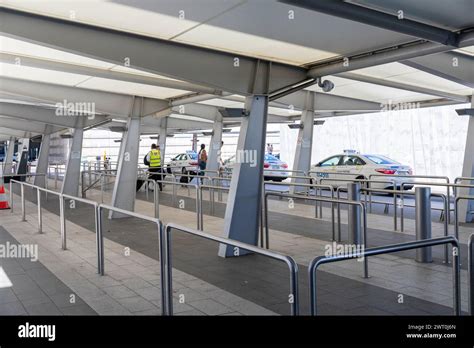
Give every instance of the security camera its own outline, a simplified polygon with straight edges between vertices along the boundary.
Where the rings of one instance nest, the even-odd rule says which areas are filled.
[[[322,89],[324,92],[328,92],[332,90],[334,87],[334,83],[329,80],[325,80],[318,84]]]

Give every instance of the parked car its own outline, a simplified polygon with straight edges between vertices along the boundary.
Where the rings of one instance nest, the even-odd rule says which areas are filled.
[[[336,187],[348,184],[340,181],[331,181],[330,179],[369,179],[371,174],[387,175],[387,178],[379,177],[373,177],[373,180],[382,180],[393,181],[390,183],[374,183],[370,185],[371,188],[384,189],[393,189],[395,184],[396,189],[400,188],[402,182],[413,182],[413,179],[404,177],[400,178],[395,175],[408,176],[414,174],[411,168],[385,156],[376,154],[359,154],[352,151],[341,154],[331,156],[312,166],[311,171],[316,173],[310,174],[316,178],[324,178],[330,180],[324,180],[322,184],[328,184]],[[406,190],[412,189],[413,185],[403,185]]]
[[[177,173],[195,175],[197,174],[199,169],[198,166],[198,154],[193,151],[187,151],[189,152],[179,154],[170,160],[170,161],[167,165],[167,172],[171,174],[171,173],[175,174]]]
[[[274,156],[269,154],[265,154],[264,161],[264,180],[270,180],[280,182],[286,179],[290,174],[289,172],[283,171],[288,169],[288,165]],[[224,161],[224,170],[230,173],[235,165],[236,157],[235,155]]]

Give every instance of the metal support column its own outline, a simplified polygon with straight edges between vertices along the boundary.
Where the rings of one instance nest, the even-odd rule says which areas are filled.
[[[136,190],[137,172],[140,138],[140,117],[142,110],[143,98],[134,98],[131,114],[127,124],[127,130],[123,133],[121,151],[117,175],[114,186],[111,205],[118,208],[134,212]],[[128,216],[114,211],[109,211],[109,219],[126,217]]]
[[[224,225],[224,237],[257,246],[258,241],[259,211],[261,207],[261,201],[263,177],[263,165],[268,105],[268,97],[263,95],[255,95],[247,98],[245,107],[248,112],[248,116],[242,118],[237,150],[236,162],[233,171],[226,209]],[[244,250],[236,250],[232,247],[221,244],[219,248],[219,256],[223,257],[243,255],[249,253]]]
[[[7,149],[5,155],[3,172],[5,176],[12,173],[12,167],[14,151],[16,138],[14,137],[10,137],[10,140],[9,140]]]
[[[167,117],[162,117],[161,122],[157,142],[159,146],[161,155],[161,160],[163,168],[164,168],[163,164],[165,163],[166,145],[167,127],[167,121],[168,121]]]
[[[311,91],[306,91],[305,102],[305,109],[302,113],[301,118],[300,127],[297,140],[296,149],[293,167],[293,170],[298,170],[307,173],[309,172],[311,164],[312,144],[314,124],[314,95]],[[290,193],[293,194],[297,191],[303,189],[303,187],[291,186],[290,189]],[[299,178],[290,180],[294,183],[299,182],[307,184],[310,182],[304,182],[304,179]],[[308,188],[304,188],[305,191]]]
[[[222,116],[218,116],[214,122],[213,126],[213,130],[210,143],[209,154],[209,158],[207,164],[207,169],[210,170],[215,171],[219,169],[219,163],[221,159],[221,150],[223,127]],[[210,172],[209,175],[211,176],[215,176],[215,173]]]
[[[469,116],[468,127],[465,150],[463,166],[462,173],[462,177],[474,177],[474,116]],[[474,211],[474,201],[462,200],[459,204],[459,217],[461,222],[474,222],[474,214],[471,212]],[[465,196],[474,195],[474,189],[462,188],[464,189],[460,189],[459,195]],[[474,108],[474,94],[471,103],[471,107]]]
[[[29,145],[30,139],[28,138],[22,138],[21,141],[21,146],[19,143],[18,150],[18,155],[17,160],[18,164],[16,170],[16,174],[26,174],[27,172],[28,161],[29,149]],[[19,180],[24,181],[24,177]]]
[[[366,241],[363,241],[361,229],[361,207],[353,205],[348,205],[348,237],[349,235],[348,243],[356,245],[361,245]],[[361,188],[360,183],[348,183],[347,186],[347,199],[351,201],[360,202],[360,192]]]
[[[432,237],[431,224],[431,187],[415,187],[415,199],[416,221],[416,240],[430,239]],[[420,248],[416,250],[416,261],[418,262],[427,263],[432,262],[432,251],[431,247],[426,247],[424,248]]]
[[[43,173],[47,174],[49,157],[50,141],[50,134],[44,134],[42,137],[36,170],[36,173]],[[47,178],[47,175],[43,176],[34,176],[34,184],[41,187],[45,187],[46,182]],[[49,126],[46,127],[49,128]]]
[[[83,128],[75,128],[74,130],[71,147],[69,153],[67,164],[66,171],[63,181],[61,193],[73,196],[78,196],[79,192],[80,172],[80,166],[82,150],[83,136]]]

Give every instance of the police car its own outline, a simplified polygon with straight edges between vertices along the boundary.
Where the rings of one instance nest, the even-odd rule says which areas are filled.
[[[322,184],[332,185],[336,187],[348,184],[341,181],[332,181],[329,179],[369,179],[371,175],[387,175],[387,179],[382,176],[371,177],[373,180],[388,181],[392,183],[374,183],[370,184],[370,188],[385,189],[394,189],[394,183],[396,188],[399,189],[402,182],[413,182],[413,179],[404,177],[399,178],[395,175],[408,176],[414,174],[411,168],[385,156],[376,154],[360,154],[353,150],[345,150],[343,154],[334,155],[327,158],[316,164],[311,167],[311,176],[318,178],[324,178]],[[404,189],[409,190],[414,185],[404,185]]]
[[[187,151],[186,153],[182,153],[177,155],[172,159],[170,161],[167,165],[167,172],[170,173],[177,174],[175,173],[188,174],[195,175],[198,171],[198,154],[194,151]]]

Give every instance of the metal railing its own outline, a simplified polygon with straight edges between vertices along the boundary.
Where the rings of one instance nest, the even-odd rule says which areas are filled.
[[[317,315],[317,282],[316,277],[317,273],[317,269],[320,265],[330,263],[356,258],[372,256],[397,252],[439,245],[448,244],[452,244],[453,264],[453,301],[454,315],[461,315],[461,300],[460,277],[460,266],[459,247],[458,240],[452,236],[438,238],[428,239],[404,243],[388,245],[374,248],[366,249],[361,252],[352,253],[344,255],[324,256],[320,256],[313,259],[308,267],[309,279],[310,307],[311,311],[311,315]]]
[[[265,236],[266,248],[269,249],[269,232],[268,215],[268,211],[267,196],[276,196],[286,198],[290,198],[311,200],[324,202],[336,204],[345,204],[354,206],[358,206],[361,208],[362,222],[362,229],[363,245],[367,245],[368,241],[367,236],[367,216],[366,207],[364,203],[360,202],[345,200],[340,200],[332,198],[314,197],[302,197],[297,195],[293,195],[282,193],[270,192],[266,192],[264,199],[264,216]],[[364,278],[369,278],[368,267],[368,260],[364,258],[364,270],[363,274]],[[332,240],[335,241],[334,220],[333,220]],[[341,236],[339,234],[338,238],[339,242],[341,240]]]
[[[176,186],[182,186],[191,187],[196,190],[196,206],[197,226],[197,230],[201,229],[201,223],[200,212],[201,208],[200,203],[200,194],[199,185],[193,184],[181,183],[172,181],[158,180],[147,179],[144,181],[150,181],[156,183],[168,184],[173,186],[173,191],[172,202],[173,208],[176,203],[177,193]],[[155,213],[155,217],[159,218],[159,205],[160,197],[159,188],[157,190],[155,185],[154,192]]]
[[[298,267],[297,264],[293,258],[289,256],[274,252],[251,245],[234,240],[217,236],[204,232],[184,227],[171,223],[166,225],[164,234],[165,244],[166,266],[167,302],[166,306],[168,311],[167,315],[173,315],[172,266],[172,259],[171,246],[172,242],[171,237],[171,232],[174,230],[182,232],[226,245],[232,246],[238,253],[240,249],[285,262],[288,266],[290,271],[290,287],[289,302],[291,310],[291,315],[299,315],[298,271]]]
[[[459,202],[462,200],[470,201],[474,201],[474,196],[458,196],[455,198],[454,207],[454,234],[456,238],[459,238]]]

